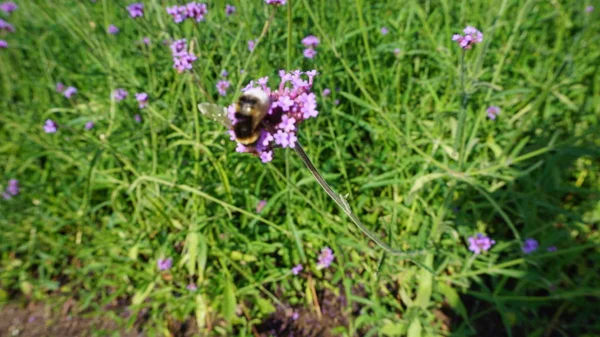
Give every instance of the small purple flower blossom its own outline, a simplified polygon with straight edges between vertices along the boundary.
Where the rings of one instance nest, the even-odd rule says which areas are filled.
[[[329,247],[326,247],[321,250],[321,252],[318,257],[317,268],[318,269],[324,269],[329,267],[333,261],[334,259],[334,255],[332,251]]]
[[[185,39],[181,39],[173,42],[170,46],[172,52],[174,64],[174,68],[180,73],[181,73],[187,70],[191,70],[193,66],[192,63],[197,60],[197,57],[191,53],[187,52],[187,44]]]
[[[235,13],[236,9],[236,7],[231,5],[227,4],[225,10],[226,16],[229,16]]]
[[[77,93],[77,89],[75,87],[71,86],[70,86],[64,90],[63,95],[68,99],[69,99],[74,95]]]
[[[303,269],[303,268],[302,264],[299,264],[295,266],[291,269],[292,274],[294,275],[298,275]]]
[[[86,123],[85,126],[85,130],[91,130],[94,126],[95,125],[93,121],[90,121]]]
[[[536,239],[531,238],[527,238],[524,243],[522,247],[522,249],[523,253],[527,254],[531,254],[532,253],[538,249],[539,244]]]
[[[265,0],[266,3],[272,5],[278,6],[283,5],[285,5],[287,1],[285,0]]]
[[[329,88],[325,88],[322,92],[322,96],[325,97],[330,95],[331,94],[331,90]]]
[[[229,81],[225,80],[220,80],[216,85],[216,87],[218,91],[221,96],[225,96],[227,94],[227,90],[230,86],[231,85]]]
[[[296,320],[299,318],[299,313],[296,311],[295,310],[292,314],[291,318],[295,321]]]
[[[8,183],[8,185],[4,193],[3,194],[4,199],[10,199],[14,196],[18,195],[20,191],[19,184],[18,180],[14,179],[10,179]]]
[[[186,287],[187,290],[194,292],[198,289],[197,288],[196,284],[192,282],[193,283],[189,283]]]
[[[387,35],[389,32],[388,28],[384,26],[384,27],[381,28],[380,31],[382,35]]]
[[[57,82],[56,85],[56,92],[58,93],[62,93],[65,89],[65,85],[63,83],[59,82]]]
[[[142,118],[139,114],[135,114],[134,117],[134,119],[136,123],[140,123],[142,122]]]
[[[256,213],[260,213],[264,208],[266,206],[267,202],[266,200],[260,200],[257,205],[256,208]]]
[[[314,49],[310,48],[306,48],[303,53],[304,57],[311,59],[315,58],[314,57],[317,53]]]
[[[11,24],[2,19],[0,19],[0,31],[4,30],[10,32],[14,32],[15,30],[14,26]]]
[[[229,73],[225,70],[225,69],[221,71],[220,76],[225,78],[227,77]]]
[[[467,26],[463,31],[465,35],[455,34],[453,35],[452,40],[457,42],[462,49],[471,49],[474,44],[481,43],[483,40],[483,35],[480,31],[475,28],[471,26]]]
[[[547,251],[550,252],[554,252],[558,249],[557,248],[556,246],[551,246],[547,248]]]
[[[177,5],[170,7],[166,8],[167,13],[173,17],[175,23],[180,23],[187,19],[192,19],[198,22],[204,21],[204,17],[207,13],[207,5],[202,3],[191,2],[186,5]]]
[[[57,125],[53,120],[49,119],[48,118],[45,122],[44,127],[43,127],[45,132],[48,133],[53,133],[57,132]]]
[[[501,111],[501,110],[499,107],[495,106],[491,106],[486,109],[486,110],[488,118],[492,120],[495,120],[498,114],[499,115]]]
[[[0,48],[5,49],[3,48],[8,48],[8,44],[7,41],[3,40],[0,40]]]
[[[401,49],[399,48],[395,48],[394,51],[393,50],[395,56],[399,56],[401,52]]]
[[[594,11],[594,6],[587,6],[585,10],[585,12],[590,13],[593,11]]]
[[[115,25],[111,24],[110,26],[109,24],[108,30],[107,28],[108,33],[114,35],[118,33],[119,31],[119,27],[118,29]]]
[[[151,41],[149,37],[144,37],[142,41],[145,45],[150,45]]]
[[[302,44],[308,47],[316,48],[319,44],[320,42],[319,38],[313,35],[309,35],[302,39]]]
[[[139,104],[139,108],[141,109],[146,107],[148,103],[148,97],[147,93],[143,92],[141,93],[136,93],[135,96]]]
[[[14,2],[5,2],[1,4],[0,5],[0,10],[6,13],[7,14],[9,14],[19,8],[18,7]]]
[[[114,90],[112,95],[115,100],[116,101],[118,102],[123,100],[128,96],[128,92],[123,88],[119,88],[115,90]]]
[[[495,241],[490,239],[490,238],[480,233],[479,232],[476,236],[468,238],[469,243],[469,247],[468,249],[476,254],[480,254],[482,251],[484,252],[489,250],[495,243]]]
[[[173,261],[172,258],[162,259],[161,257],[157,262],[157,266],[160,271],[164,271],[170,269],[172,266]]]
[[[340,104],[340,100],[338,99],[337,98],[334,102],[334,106],[335,104],[336,106]]]
[[[143,11],[144,7],[143,3],[134,3],[127,6],[127,9],[131,18],[142,17],[143,17],[144,13]]]
[[[248,43],[248,49],[251,53],[254,50],[255,46],[257,40],[256,39],[254,40],[249,40]]]

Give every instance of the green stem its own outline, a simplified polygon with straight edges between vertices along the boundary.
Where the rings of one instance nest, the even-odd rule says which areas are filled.
[[[465,61],[464,63],[465,55],[465,50],[462,50],[460,65],[460,70],[461,76],[460,80],[461,94],[461,105],[459,113],[459,117],[455,142],[454,147],[455,151],[458,151],[459,157],[459,169],[462,168],[464,157],[464,141],[463,136],[466,119],[466,109],[468,98],[465,88]]]

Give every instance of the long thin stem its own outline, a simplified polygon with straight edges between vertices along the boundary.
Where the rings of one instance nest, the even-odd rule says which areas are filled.
[[[463,138],[465,124],[466,120],[466,109],[468,98],[465,88],[465,81],[464,79],[466,70],[465,69],[465,50],[462,50],[460,65],[461,79],[460,77],[461,97],[461,105],[459,113],[457,132],[455,142],[455,151],[457,151],[459,155],[459,168],[462,168],[464,157],[464,136]]]
[[[298,142],[296,143],[294,148],[297,154],[298,154],[320,185],[326,192],[351,220],[362,232],[379,246],[387,252],[393,255],[404,257],[410,257],[423,254],[427,251],[425,249],[421,249],[410,251],[403,251],[394,249],[384,242],[374,233],[367,228],[352,211],[348,203],[343,196],[337,194],[328,184],[320,174],[303,149]]]

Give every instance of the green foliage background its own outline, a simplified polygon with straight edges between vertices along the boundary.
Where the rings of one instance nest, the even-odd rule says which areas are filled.
[[[144,18],[130,19],[122,1],[31,1],[18,1],[19,9],[3,19],[15,25],[16,33],[0,32],[10,48],[0,50],[0,187],[4,190],[9,179],[19,179],[22,193],[0,203],[0,285],[2,301],[56,299],[57,294],[76,298],[85,310],[98,313],[118,299],[126,301],[135,313],[150,308],[145,330],[149,335],[166,334],[168,322],[192,317],[206,334],[246,336],[278,307],[315,312],[319,297],[326,292],[347,299],[342,311],[349,324],[334,331],[345,336],[466,336],[488,332],[490,316],[498,319],[498,335],[593,335],[600,330],[597,307],[599,293],[599,192],[600,40],[597,10],[587,14],[583,2],[518,0],[492,1],[331,1],[293,0],[278,9],[259,1],[232,1],[238,12],[226,18],[223,2],[209,1],[206,22],[174,24],[164,9],[170,2],[145,0]],[[360,233],[320,188],[294,152],[278,149],[271,164],[238,152],[221,126],[202,117],[195,107],[204,100],[228,106],[249,80],[270,75],[270,86],[277,86],[279,69],[319,70],[314,87],[321,114],[303,124],[298,139],[331,186],[345,196],[364,223],[397,249],[431,248],[414,262],[387,255]],[[466,111],[461,122],[461,50],[451,38],[469,24],[484,32],[484,42],[465,52]],[[167,40],[186,38],[198,57],[192,73],[178,74],[173,68]],[[477,256],[468,250],[467,237],[483,232],[497,242],[489,252]],[[322,39],[313,60],[303,58],[301,39],[312,33]],[[316,270],[317,255],[324,246],[332,247],[336,262],[328,269]],[[225,68],[233,87],[225,97],[218,96],[215,86]],[[436,315],[440,308],[451,308],[457,317],[448,332]],[[54,91],[57,81],[79,89],[70,101]],[[520,250],[525,237],[538,239],[541,248],[529,256]],[[148,108],[139,110],[133,96],[146,91],[150,98]],[[157,270],[157,259],[173,257],[174,267],[162,273]],[[130,92],[125,102],[111,100],[112,90],[123,87]],[[57,134],[45,134],[42,127],[47,118],[60,124]],[[495,121],[487,119],[485,109],[494,104],[503,110]],[[251,54],[246,43],[260,36],[266,33]],[[105,33],[109,23],[121,28],[117,36]],[[301,262],[304,273],[294,277],[289,270]],[[260,199],[268,202],[259,215],[254,208]],[[198,285],[196,293],[185,289],[190,282]],[[83,130],[87,121],[96,122],[93,130]],[[138,125],[132,117],[139,112],[144,120]],[[333,90],[328,98],[319,94],[327,87]],[[140,41],[146,36],[152,40],[148,47]],[[391,31],[385,36],[379,32],[384,25]]]

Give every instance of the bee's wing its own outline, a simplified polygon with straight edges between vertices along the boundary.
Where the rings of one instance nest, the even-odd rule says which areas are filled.
[[[230,120],[227,115],[227,111],[225,108],[215,104],[205,102],[198,104],[198,108],[201,113],[205,116],[221,124],[230,130],[232,128],[232,124]]]

